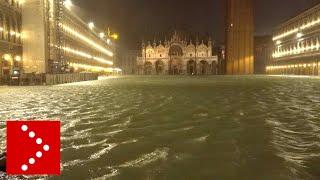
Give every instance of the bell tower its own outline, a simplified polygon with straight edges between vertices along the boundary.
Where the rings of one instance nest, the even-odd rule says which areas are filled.
[[[226,70],[228,75],[245,75],[254,73],[254,33],[253,10],[253,0],[227,0],[226,37],[226,58],[227,68]]]

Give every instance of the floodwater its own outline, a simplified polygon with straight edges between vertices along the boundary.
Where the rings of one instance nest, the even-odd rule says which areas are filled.
[[[133,76],[55,86],[39,87],[0,87],[0,115],[2,123],[0,125],[0,152],[5,150],[5,119],[61,119],[62,125],[62,173],[61,177],[43,177],[47,179],[169,179],[218,179],[269,180],[320,179],[320,79],[259,76],[247,76],[231,77],[225,76],[209,77],[161,76],[137,77]]]

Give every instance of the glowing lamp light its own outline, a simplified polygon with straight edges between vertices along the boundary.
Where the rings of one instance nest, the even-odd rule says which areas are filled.
[[[105,33],[101,32],[99,35],[102,40],[105,36]]]
[[[111,43],[111,41],[108,37],[107,42],[107,44],[110,45]]]
[[[69,33],[85,42],[91,45],[98,50],[109,56],[113,56],[113,52],[112,52],[104,47],[105,46],[102,46],[96,43],[96,42],[80,33],[76,31],[70,27],[66,25],[61,23],[62,24],[58,24],[68,33]]]
[[[304,35],[302,33],[297,33],[297,38],[300,38]]]
[[[11,55],[9,54],[5,54],[3,57],[3,59],[7,61],[11,60]]]
[[[0,32],[3,32],[4,30],[4,28],[2,27],[0,27]]]
[[[281,43],[281,41],[279,40],[275,43],[278,45],[282,44]]]
[[[19,62],[22,60],[21,56],[16,56],[15,59],[18,63]]]
[[[115,40],[119,39],[119,35],[115,33],[110,36]]]
[[[70,0],[65,0],[64,2],[64,6],[68,9],[70,10],[73,5],[72,1]]]
[[[21,5],[25,3],[25,0],[20,0],[17,2]]]
[[[95,25],[93,22],[89,22],[88,25],[88,26],[92,31],[94,29]]]

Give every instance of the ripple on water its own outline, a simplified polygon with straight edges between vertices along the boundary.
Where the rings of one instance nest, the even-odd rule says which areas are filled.
[[[320,179],[319,169],[320,157],[320,81],[311,79],[268,77],[227,77],[131,77],[44,87],[0,87],[0,153],[5,150],[5,119],[62,119],[62,151],[64,174],[71,179],[81,174],[84,179],[105,179],[117,177],[132,177],[132,179],[144,179],[148,172],[155,170],[155,179],[211,179],[215,177],[222,179],[258,179],[264,175],[270,179]],[[157,166],[153,170],[151,166]]]
[[[169,152],[169,148],[159,148],[161,149],[156,149],[156,150],[150,153],[142,155],[138,158],[132,161],[126,162],[125,164],[118,166],[121,167],[142,167],[157,161],[160,160],[166,160],[168,156]]]
[[[113,143],[115,144],[107,144],[107,147],[106,147],[91,155],[89,159],[92,160],[98,159],[102,156],[105,155],[111,150],[117,146],[119,145],[117,144]]]

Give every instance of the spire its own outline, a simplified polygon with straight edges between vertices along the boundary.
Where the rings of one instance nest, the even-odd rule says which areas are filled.
[[[142,40],[142,48],[145,48],[145,42],[146,41]]]
[[[197,35],[196,40],[196,44],[198,47],[199,43],[199,39]]]
[[[177,33],[175,29],[172,39],[173,41],[177,41]]]
[[[164,46],[167,46],[168,44],[167,37],[165,36]]]
[[[153,47],[156,47],[156,38],[154,38],[153,45]]]
[[[212,43],[212,39],[213,38],[209,37],[208,44],[208,46],[212,46],[213,44]]]

